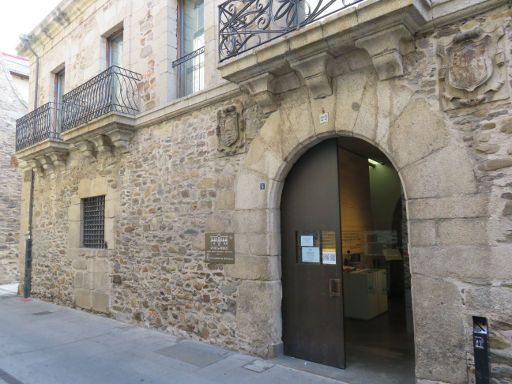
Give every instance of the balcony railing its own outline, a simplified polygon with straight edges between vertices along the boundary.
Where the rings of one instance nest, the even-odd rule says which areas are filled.
[[[17,120],[16,123],[16,151],[18,151],[48,139],[59,140],[60,124],[60,110],[55,103],[50,102],[43,105]]]
[[[242,53],[290,32],[301,28],[306,25],[365,0],[229,0],[219,5],[219,60],[222,61]]]
[[[48,139],[60,140],[60,132],[65,131],[86,123],[96,118],[111,112],[116,112],[125,114],[134,115],[139,112],[139,95],[137,84],[142,79],[142,75],[116,66],[111,67],[64,95],[62,102],[57,105],[52,102],[45,104],[16,121],[16,151],[26,148]]]
[[[183,97],[203,89],[204,87],[204,64],[205,48],[204,46],[196,50],[183,56],[172,63],[172,68],[177,68],[178,88],[178,97]]]
[[[66,131],[73,128],[86,123],[96,118],[111,112],[116,112],[125,114],[134,115],[139,111],[139,101],[137,83],[142,79],[142,75],[117,66],[111,66],[103,72],[69,92],[63,96],[62,126],[62,131]]]

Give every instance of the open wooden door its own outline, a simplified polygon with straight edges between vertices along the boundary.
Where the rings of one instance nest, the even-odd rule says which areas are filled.
[[[344,338],[343,326],[342,263],[340,241],[340,202],[338,168],[337,143],[336,139],[331,139],[318,144],[303,155],[294,166],[286,179],[281,202],[282,256],[282,269],[283,301],[282,305],[284,354],[311,361],[340,368],[345,368]]]

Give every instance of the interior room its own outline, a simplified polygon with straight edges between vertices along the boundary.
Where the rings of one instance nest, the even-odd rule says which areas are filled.
[[[414,349],[409,264],[407,249],[407,224],[401,184],[398,174],[386,156],[376,148],[357,138],[341,138],[338,142],[342,250],[343,260],[343,287],[346,360],[347,369],[368,370],[376,373],[381,383],[411,383],[414,379]]]

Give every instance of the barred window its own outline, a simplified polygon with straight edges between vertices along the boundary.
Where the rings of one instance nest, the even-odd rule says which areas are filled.
[[[104,239],[105,216],[105,195],[101,196],[91,197],[82,199],[83,213],[82,244],[86,248],[106,248],[105,237]]]

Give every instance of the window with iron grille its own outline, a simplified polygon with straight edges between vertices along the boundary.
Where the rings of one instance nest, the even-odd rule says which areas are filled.
[[[106,248],[105,237],[104,239],[105,216],[105,195],[101,196],[91,197],[82,199],[83,215],[82,244],[83,248]]]

